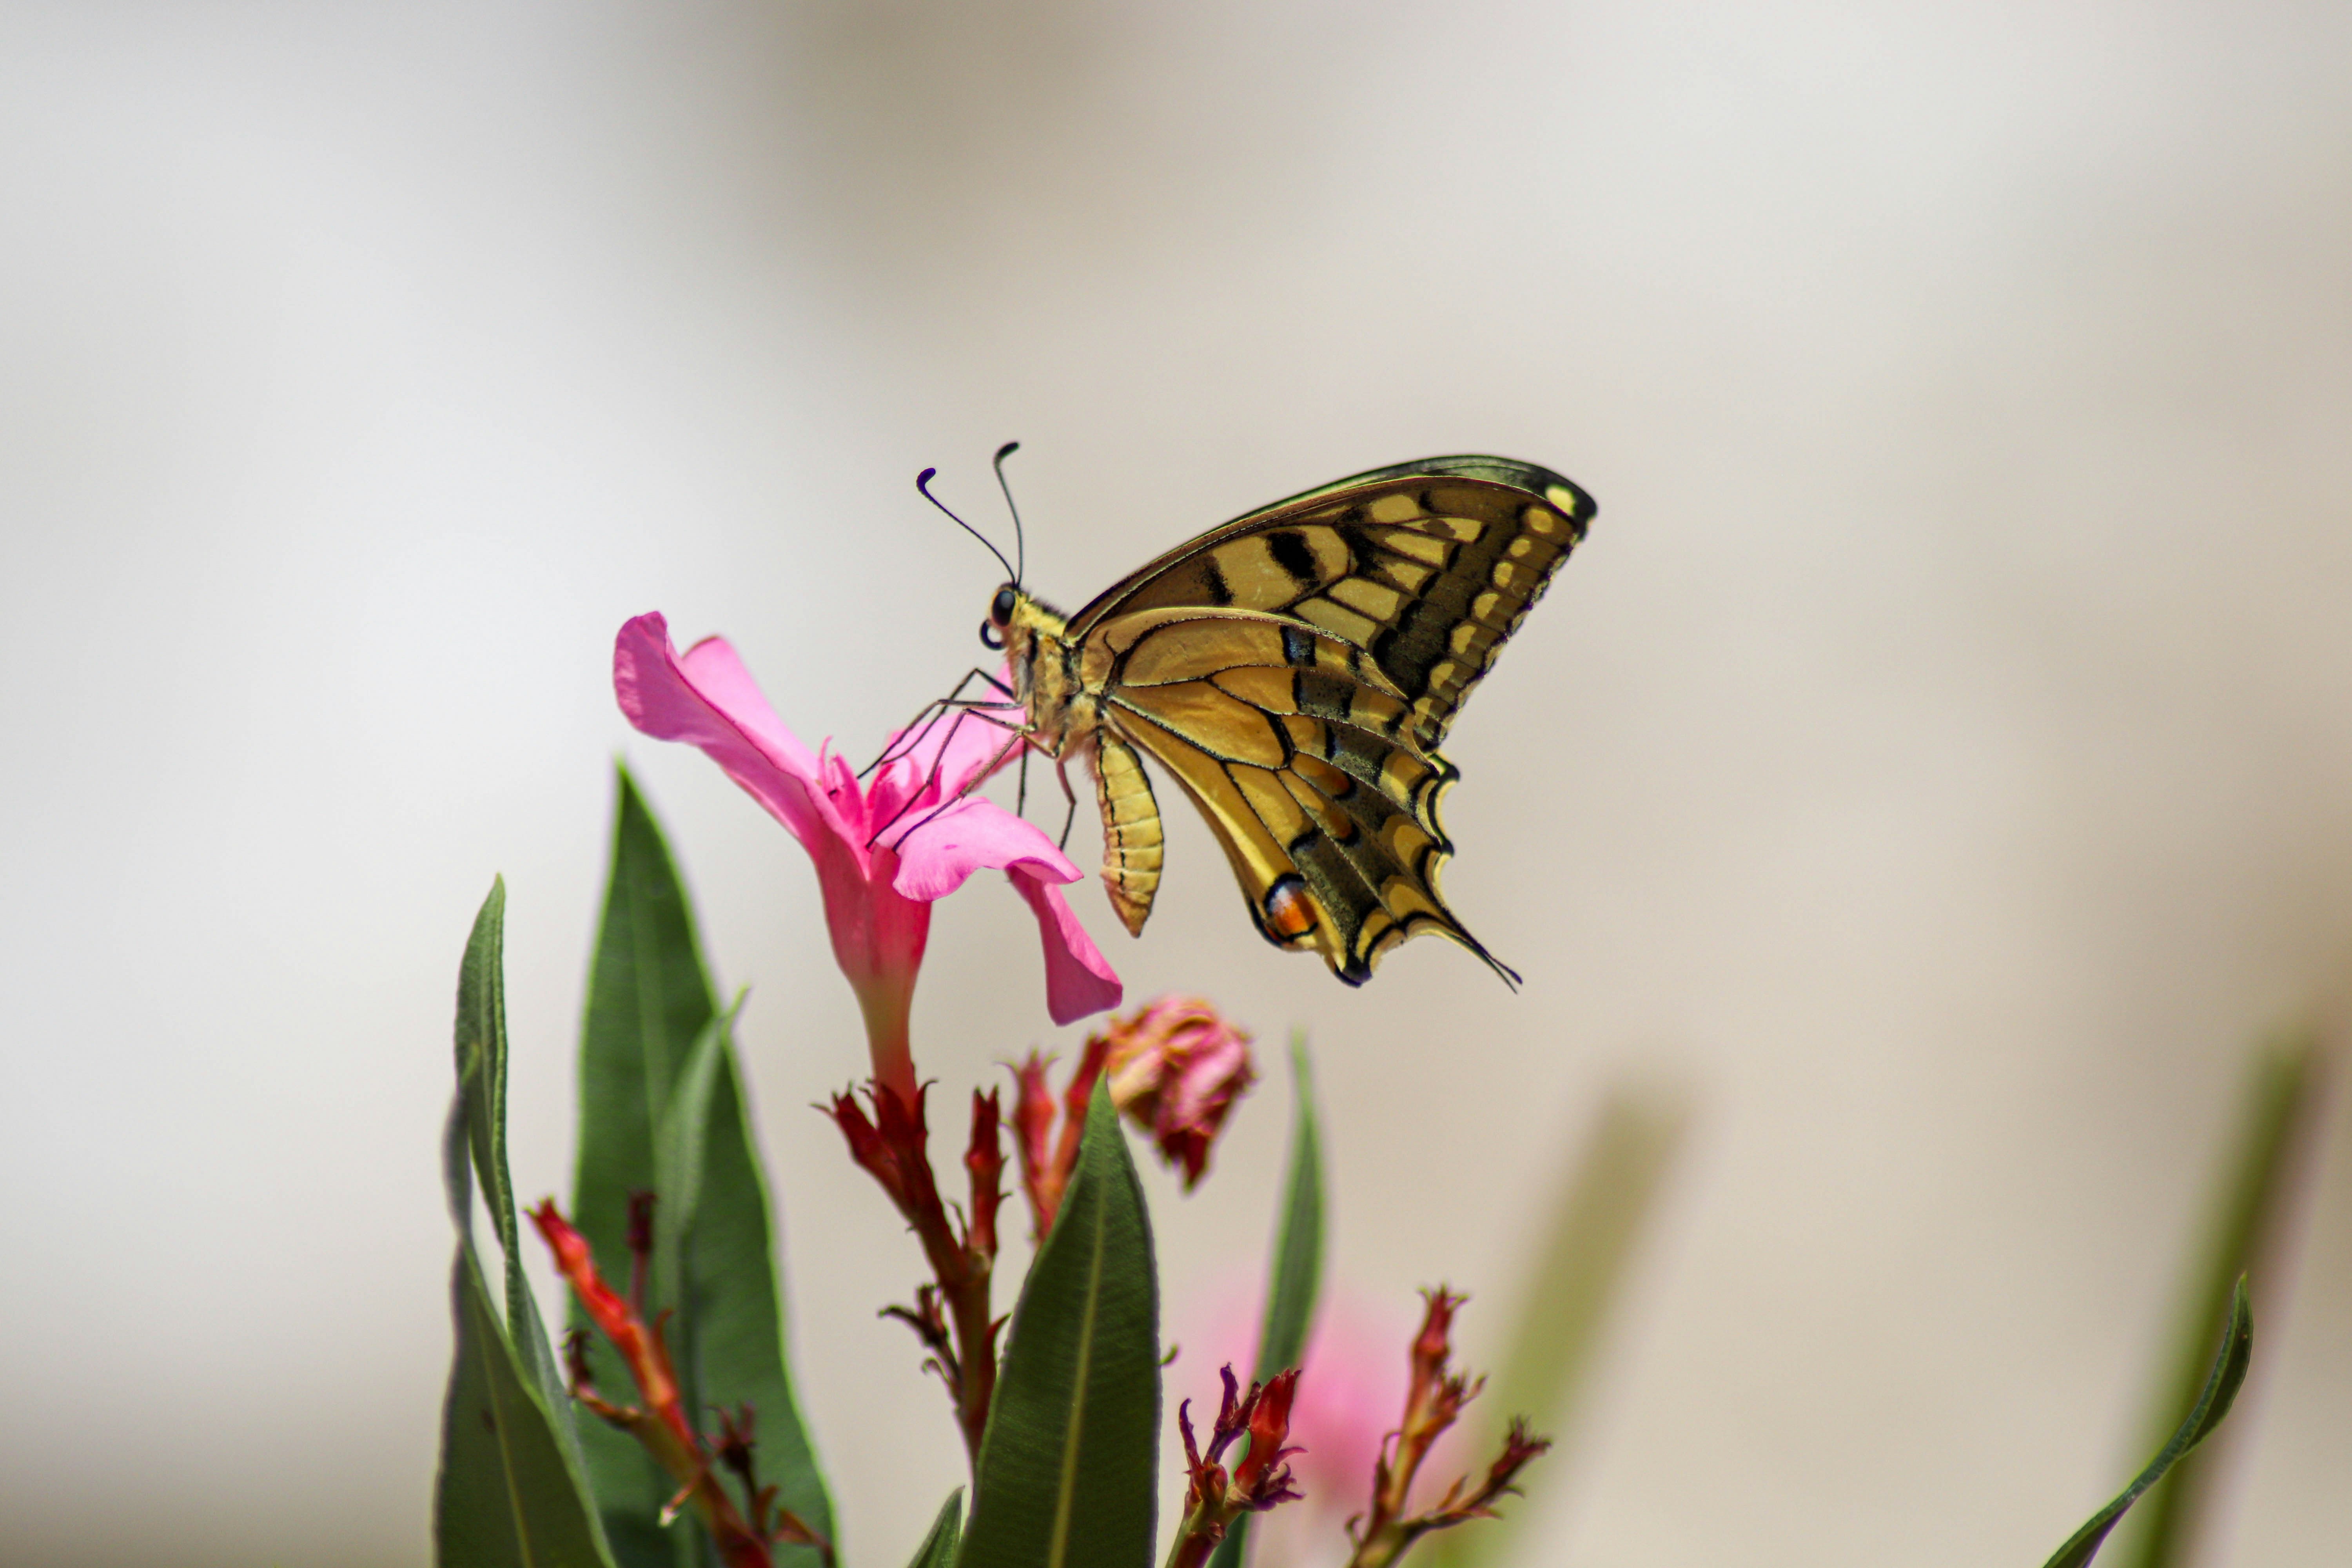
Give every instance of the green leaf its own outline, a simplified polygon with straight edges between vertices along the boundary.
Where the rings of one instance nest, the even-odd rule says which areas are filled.
[[[947,1499],[929,1531],[909,1563],[908,1568],[953,1568],[961,1537],[962,1488],[957,1488]]]
[[[830,1500],[797,1407],[782,1340],[782,1299],[763,1179],[755,1157],[745,1097],[729,1032],[732,1012],[708,1026],[679,1072],[657,1145],[656,1262],[668,1300],[678,1303],[672,1343],[684,1347],[679,1371],[698,1407],[752,1405],[757,1415],[756,1462],[761,1484],[776,1486],[780,1503],[829,1540],[835,1530]],[[778,1564],[819,1562],[814,1548],[780,1544],[773,1552]]]
[[[2196,1403],[2168,1440],[2129,1487],[2096,1513],[2050,1559],[2045,1568],[2082,1568],[2093,1560],[2108,1533],[2135,1501],[2223,1420],[2246,1373],[2252,1352],[2252,1320],[2245,1280],[2241,1277],[2234,1288],[2223,1339]]]
[[[444,1143],[445,1181],[457,1243],[452,1279],[455,1351],[445,1407],[443,1445],[436,1500],[436,1562],[451,1568],[613,1568],[572,1436],[568,1394],[548,1366],[518,1351],[509,1322],[545,1352],[544,1331],[511,1247],[515,1220],[504,1152],[505,1040],[499,952],[504,888],[498,884],[478,916],[461,973],[457,1037],[459,1082]],[[493,1215],[508,1242],[508,1322],[500,1321],[471,1240],[473,1190],[470,1164],[479,1168]]]
[[[610,872],[583,1017],[580,1073],[581,1121],[571,1218],[600,1258],[625,1257],[627,1207],[632,1194],[655,1185],[655,1137],[686,1058],[718,1011],[698,944],[687,896],[658,826],[626,770],[618,769]]]
[[[831,1503],[793,1396],[784,1348],[783,1300],[771,1207],[731,1046],[726,1042],[697,938],[689,901],[657,822],[625,769],[618,769],[611,867],[583,1018],[580,1064],[581,1116],[572,1218],[607,1269],[625,1266],[630,1195],[654,1190],[657,1234],[651,1306],[674,1310],[667,1337],[698,1413],[709,1404],[751,1404],[759,1414],[756,1458],[763,1483],[776,1484],[782,1502],[824,1535],[835,1533]],[[676,1485],[628,1436],[596,1422],[581,1431],[604,1523],[624,1568],[670,1568],[708,1560],[698,1528],[662,1527],[659,1517]],[[809,1548],[779,1547],[780,1563],[814,1563]],[[572,1322],[586,1326],[575,1302]]]
[[[554,1417],[566,1454],[577,1459],[578,1447],[567,1383],[558,1368],[521,1262],[517,1210],[508,1163],[506,1114],[508,1049],[502,967],[503,879],[499,878],[478,912],[462,961],[455,1032],[459,1110],[471,1158],[504,1256],[505,1319],[509,1333],[541,1403]],[[470,1236],[470,1211],[459,1223],[461,1235]]]
[[[592,1503],[499,1318],[472,1247],[461,1245],[452,1276],[457,1346],[445,1408],[442,1455],[436,1498],[436,1562],[448,1568],[611,1568]]]
[[[1562,1175],[1543,1226],[1528,1247],[1538,1258],[1490,1385],[1473,1407],[1478,1436],[1470,1460],[1482,1465],[1498,1447],[1511,1416],[1525,1416],[1537,1432],[1558,1436],[1570,1425],[1629,1267],[1653,1218],[1687,1125],[1688,1109],[1679,1095],[1618,1086],[1604,1098],[1580,1155]],[[1506,1559],[1528,1510],[1525,1503],[1504,1510],[1498,1519],[1449,1531],[1423,1543],[1432,1568],[1468,1568]],[[1556,1485],[1562,1468],[1556,1456],[1537,1471],[1541,1485]]]
[[[1294,1089],[1294,1120],[1285,1186],[1285,1202],[1274,1247],[1269,1288],[1254,1375],[1260,1382],[1300,1363],[1318,1301],[1324,1252],[1323,1169],[1318,1126],[1314,1105],[1311,1065],[1303,1030],[1293,1034],[1290,1050]]]
[[[2283,1240],[2279,1231],[2311,1162],[2305,1158],[2317,1096],[2317,1038],[2307,1030],[2256,1054],[2252,1065],[2236,1146],[2224,1168],[2203,1254],[2191,1273],[2179,1322],[2147,1417],[2145,1441],[2157,1441],[2168,1429],[2174,1413],[2192,1397],[2205,1373],[2207,1335],[2212,1321],[2223,1312],[2241,1275],[2266,1279],[2266,1258]],[[2213,1451],[2181,1461],[2141,1502],[2117,1547],[2136,1568],[2166,1568],[2185,1560],[2194,1535]]]
[[[1323,1172],[1318,1127],[1313,1102],[1311,1065],[1303,1031],[1294,1031],[1291,1041],[1294,1095],[1294,1118],[1283,1206],[1274,1244],[1267,1296],[1253,1377],[1260,1382],[1300,1363],[1318,1305],[1324,1251],[1323,1215]],[[1212,1559],[1211,1568],[1238,1568],[1244,1561],[1252,1516],[1246,1513],[1234,1521]],[[1234,1452],[1236,1460],[1247,1453],[1247,1437]]]
[[[958,1560],[961,1568],[1149,1568],[1154,1544],[1157,1428],[1160,1412],[1157,1289],[1150,1227],[1144,1200],[1105,1082],[1097,1082],[1076,1173],[1054,1226],[1032,1266],[1017,1307],[978,1462],[971,1515]]]

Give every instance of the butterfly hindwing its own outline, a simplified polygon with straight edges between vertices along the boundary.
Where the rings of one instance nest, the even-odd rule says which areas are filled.
[[[1165,767],[1202,810],[1224,847],[1260,930],[1279,945],[1317,950],[1343,979],[1360,984],[1387,949],[1423,931],[1438,931],[1488,956],[1443,904],[1436,877],[1451,848],[1437,816],[1453,769],[1415,744],[1409,732],[1415,711],[1357,648],[1331,635],[1262,612],[1176,608],[1130,613],[1100,623],[1080,654],[1089,687],[1101,690],[1106,736],[1130,742]]]
[[[1423,751],[1434,751],[1462,704],[1582,534],[1595,509],[1585,492],[1550,470],[1498,458],[1431,458],[1354,477],[1237,520],[1160,558],[1088,605],[1069,622],[1072,636],[1082,637],[1111,619],[1150,610],[1188,608],[1255,611],[1300,620],[1368,655],[1383,685],[1412,705],[1409,734]]]

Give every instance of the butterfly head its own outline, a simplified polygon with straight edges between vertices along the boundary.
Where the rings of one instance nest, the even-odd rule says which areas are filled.
[[[1061,615],[1010,582],[999,587],[990,605],[988,616],[978,629],[982,643],[992,650],[1007,650],[1008,658],[1018,667],[1032,651],[1040,634],[1057,637],[1066,624]]]
[[[998,589],[991,604],[988,616],[980,628],[980,638],[983,645],[992,650],[1006,647],[1006,635],[1013,624],[1022,595],[1018,586],[1008,582]]]

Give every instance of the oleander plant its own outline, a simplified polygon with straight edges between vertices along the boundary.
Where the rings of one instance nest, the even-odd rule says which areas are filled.
[[[874,1245],[903,1250],[919,1284],[880,1310],[907,1328],[912,1354],[883,1374],[936,1376],[970,1463],[969,1486],[907,1504],[935,1515],[910,1568],[1242,1568],[1256,1516],[1307,1500],[1336,1521],[1324,1561],[1381,1568],[1413,1553],[1462,1565],[1508,1554],[1507,1500],[1542,1477],[1545,1435],[1591,1331],[1591,1303],[1626,1235],[1622,1197],[1641,1187],[1642,1158],[1587,1164],[1594,1202],[1564,1205],[1567,1230],[1538,1243],[1554,1294],[1533,1304],[1498,1389],[1454,1365],[1451,1332],[1464,1299],[1440,1284],[1424,1292],[1419,1330],[1392,1352],[1408,1371],[1403,1402],[1381,1417],[1369,1464],[1353,1478],[1307,1465],[1292,1431],[1321,1291],[1325,1181],[1306,1043],[1290,1042],[1291,1132],[1254,1355],[1191,1377],[1214,1386],[1169,1406],[1153,1234],[1132,1142],[1201,1184],[1230,1112],[1260,1076],[1250,1035],[1202,998],[1169,995],[1121,1013],[1121,985],[1062,895],[1082,875],[1047,834],[975,789],[1005,755],[1002,731],[948,710],[890,737],[865,771],[793,737],[723,639],[677,651],[658,615],[625,626],[615,645],[615,696],[639,731],[698,746],[804,847],[814,868],[835,957],[856,995],[869,1040],[870,1079],[824,1095],[845,1151],[900,1216]],[[436,1560],[447,1568],[830,1568],[855,1559],[798,1404],[787,1352],[774,1213],[731,1032],[737,1011],[713,990],[683,884],[651,809],[624,769],[582,1035],[576,1167],[568,1202],[521,1203],[508,1162],[502,883],[494,883],[463,950],[444,1173],[457,1237],[452,1282],[455,1337],[436,1500]],[[933,1089],[918,1069],[908,1019],[933,905],[984,868],[1003,871],[1036,917],[1053,1022],[1102,1018],[1066,1073],[1034,1053],[957,1109],[961,1172],[932,1158]],[[2223,1418],[2248,1368],[2252,1335],[2240,1246],[2221,1247],[2194,1305],[2200,1329],[2155,1458],[2049,1559],[2052,1568],[2088,1563],[2127,1510],[2156,1488],[2140,1560],[2158,1563],[2191,1497],[2173,1469]],[[2294,1095],[2266,1100],[2236,1182],[2258,1220]],[[551,1334],[523,1269],[530,1246],[544,1247],[571,1295],[565,1331]],[[996,1279],[1002,1227],[1025,1219],[1036,1246],[1023,1278]],[[1477,1448],[1465,1468],[1432,1462],[1432,1447],[1458,1426]],[[499,1250],[495,1278],[475,1238],[476,1189]],[[1019,1038],[1035,1021],[1005,1018],[999,1036]]]

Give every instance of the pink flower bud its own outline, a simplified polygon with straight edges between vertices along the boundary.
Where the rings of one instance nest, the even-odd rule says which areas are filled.
[[[1200,998],[1171,995],[1159,998],[1131,1015],[1112,1019],[1098,1037],[1107,1047],[1104,1064],[1114,1104],[1136,1125],[1154,1139],[1165,1158],[1182,1168],[1187,1190],[1197,1184],[1206,1169],[1211,1148],[1234,1104],[1256,1079],[1249,1049],[1252,1037]]]

